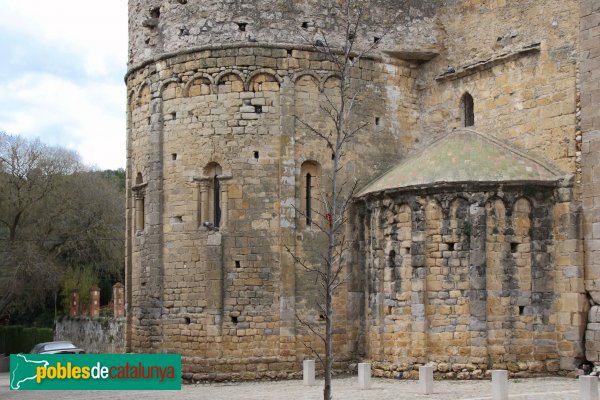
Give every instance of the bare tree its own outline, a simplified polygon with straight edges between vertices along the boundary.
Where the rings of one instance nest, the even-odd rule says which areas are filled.
[[[0,301],[0,316],[17,301],[26,307],[42,302],[48,291],[57,291],[60,273],[53,258],[44,251],[40,233],[43,220],[49,218],[48,213],[44,213],[45,203],[50,197],[57,194],[65,176],[74,172],[79,168],[79,162],[75,153],[62,149],[45,146],[39,140],[29,141],[20,137],[0,132],[0,286],[1,290]]]
[[[65,274],[72,268],[92,268],[96,274],[109,272],[118,276],[123,264],[124,226],[124,210],[123,193],[118,184],[97,171],[88,171],[82,166],[76,153],[62,148],[45,145],[38,140],[30,140],[0,132],[0,318],[12,310],[25,310],[43,306],[51,294],[55,302]]]
[[[80,168],[78,157],[72,152],[59,148],[49,147],[43,144],[39,140],[29,141],[17,136],[13,136],[0,132],[0,222],[8,231],[8,239],[13,242],[17,237],[18,229],[26,224],[26,220],[34,215],[34,211],[45,199],[56,191],[63,177],[76,171]]]
[[[361,91],[354,85],[352,74],[363,58],[378,46],[380,39],[373,41],[361,40],[360,33],[364,30],[365,18],[369,2],[358,0],[344,0],[334,3],[332,10],[344,38],[341,42],[330,41],[327,35],[321,32],[318,38],[310,41],[315,51],[323,54],[325,59],[331,63],[339,79],[334,96],[324,94],[324,100],[320,106],[323,116],[330,121],[332,129],[326,129],[297,117],[297,121],[310,133],[322,141],[332,151],[332,165],[326,184],[321,187],[320,199],[315,199],[322,204],[321,211],[315,207],[309,211],[321,217],[313,219],[301,210],[296,210],[302,215],[311,219],[311,223],[326,237],[326,251],[321,255],[322,265],[314,265],[288,249],[295,262],[308,271],[317,275],[317,282],[323,298],[323,303],[318,305],[325,320],[324,332],[316,326],[297,315],[298,321],[323,342],[325,352],[324,357],[320,355],[319,351],[308,345],[323,366],[324,372],[324,384],[323,399],[328,400],[332,398],[331,380],[334,360],[333,345],[334,319],[333,299],[337,289],[345,282],[343,256],[349,249],[349,241],[344,233],[348,220],[348,210],[357,188],[358,181],[349,179],[344,173],[345,164],[344,159],[346,147],[369,125],[358,117],[356,108],[362,99]],[[381,39],[386,33],[382,26]]]

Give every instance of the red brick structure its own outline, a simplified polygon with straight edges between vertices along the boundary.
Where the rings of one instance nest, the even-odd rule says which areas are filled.
[[[90,289],[89,317],[94,318],[98,318],[100,314],[100,290],[98,287],[94,286]]]
[[[79,294],[76,290],[72,290],[70,298],[70,311],[69,315],[72,316],[77,316],[79,313]]]
[[[124,285],[120,282],[113,285],[113,298],[114,314],[114,318],[122,318],[125,316],[124,297]]]

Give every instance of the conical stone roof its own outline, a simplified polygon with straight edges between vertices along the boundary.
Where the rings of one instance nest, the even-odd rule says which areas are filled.
[[[561,173],[543,161],[537,159],[491,137],[469,129],[459,129],[446,134],[421,150],[410,155],[400,163],[377,178],[361,190],[357,197],[382,191],[408,189],[463,183],[541,183],[550,184],[561,179]]]

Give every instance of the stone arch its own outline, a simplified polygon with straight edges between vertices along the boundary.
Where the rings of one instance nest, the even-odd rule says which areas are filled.
[[[423,295],[423,302],[425,309],[425,319],[429,326],[443,327],[448,325],[448,315],[443,313],[443,305],[438,300],[440,296],[445,291],[444,282],[444,278],[442,275],[442,267],[445,261],[442,256],[443,245],[442,240],[443,212],[442,207],[436,199],[428,199],[424,207],[425,219],[425,264],[424,275],[425,289]],[[430,343],[437,343],[440,339],[440,330],[426,330],[426,342],[427,350],[432,357],[443,357],[444,351],[440,348],[434,346],[430,347]]]
[[[207,163],[203,169],[203,173],[205,177],[201,185],[200,208],[201,223],[205,226],[209,226],[211,225],[217,228],[221,225],[222,211],[223,206],[222,202],[223,198],[221,187],[221,178],[223,173],[221,165],[216,162],[212,161]]]
[[[399,267],[398,263],[399,259],[399,252],[397,236],[397,207],[391,198],[386,196],[382,203],[383,205],[381,215],[381,225],[383,230],[382,245],[384,259],[382,261],[382,293],[384,296],[383,304],[384,308],[384,315],[388,316],[394,314],[396,303],[396,284],[399,279],[398,273]]]
[[[221,167],[221,174],[224,176],[231,176],[232,170],[231,172],[231,167],[224,158],[220,155],[214,155],[202,168],[202,176],[207,178],[211,166],[216,165]]]
[[[192,97],[200,95],[210,94],[214,93],[214,82],[212,76],[203,72],[199,72],[201,73],[197,73],[190,78],[188,82],[185,83],[183,90],[183,97]],[[208,87],[208,93],[205,93],[206,89],[201,85],[194,85],[195,81],[207,82],[206,84]],[[198,86],[197,88],[194,86]]]
[[[383,324],[383,310],[383,297],[379,295],[384,289],[384,271],[386,260],[385,249],[384,230],[382,226],[384,210],[381,201],[378,201],[373,203],[368,216],[369,220],[367,224],[369,232],[368,237],[368,256],[370,260],[367,266],[367,271],[368,311],[369,319],[371,319],[371,326],[375,329]]]
[[[141,91],[145,88],[143,87],[147,87],[148,92],[150,92],[151,84],[150,80],[146,79],[139,84],[135,90],[135,96],[139,98]]]
[[[509,344],[507,340],[508,330],[505,323],[510,318],[510,294],[505,290],[505,276],[503,266],[507,256],[507,249],[506,234],[507,230],[506,207],[504,201],[498,198],[492,198],[486,204],[486,241],[485,245],[486,253],[486,289],[487,293],[486,310],[486,324],[488,333],[487,342],[487,350],[492,364],[504,362],[506,357]]]
[[[314,81],[315,85],[319,88],[321,87],[321,78],[319,75],[312,71],[307,70],[303,70],[294,74],[292,78],[292,83],[293,81],[295,85],[301,78],[308,76],[311,77]]]
[[[216,174],[217,175],[222,175],[223,173],[223,169],[219,162],[215,161],[211,161],[205,165],[203,169],[203,175],[207,177],[211,177]]]
[[[158,93],[160,97],[164,100],[169,100],[177,98],[182,96],[182,89],[178,78],[169,78],[161,83],[159,87]]]
[[[136,92],[135,90],[131,90],[128,94],[127,99],[127,104],[128,110],[129,112],[133,111],[134,107],[136,103]]]
[[[486,278],[486,286],[489,291],[502,291],[503,287],[503,276],[502,260],[506,258],[507,248],[506,234],[508,226],[507,215],[507,208],[504,201],[499,198],[490,198],[486,204]]]
[[[294,78],[294,86],[296,94],[301,93],[310,93],[315,95],[315,102],[317,98],[320,91],[320,80],[315,74],[311,73],[303,73]]]
[[[463,197],[459,196],[451,201],[449,209],[449,221],[450,237],[448,243],[455,243],[461,244],[465,242],[470,233],[469,206],[468,200]],[[462,250],[468,250],[467,248]]]
[[[320,81],[316,78],[315,74],[309,73],[299,73],[294,79],[294,109],[295,115],[305,123],[314,126],[318,126],[323,120],[322,113],[320,109],[321,100],[319,91]],[[299,124],[296,131],[297,138],[305,138],[310,141],[312,136],[309,129],[303,124]]]
[[[412,256],[411,252],[412,244],[412,210],[408,204],[401,204],[397,210],[397,221],[398,258],[397,263],[400,270],[396,276],[400,278],[396,285],[396,294],[398,302],[406,307],[411,307],[411,294],[412,286],[411,282],[412,276]]]
[[[149,81],[144,81],[138,88],[136,97],[137,99],[137,104],[141,106],[142,105],[149,104],[152,98],[151,87],[151,85]]]
[[[532,202],[529,198],[522,196],[517,198],[516,198],[512,204],[512,206],[513,214],[518,211],[526,211],[530,213],[532,210]]]
[[[538,333],[526,328],[527,324],[542,322],[542,318],[536,321],[539,311],[531,308],[532,304],[533,279],[532,270],[533,259],[531,231],[532,221],[532,203],[527,199],[521,196],[513,203],[511,217],[512,236],[510,236],[510,253],[506,267],[510,268],[510,274],[507,278],[512,297],[508,314],[514,319],[520,322],[514,325],[515,332],[510,341],[509,353],[513,355],[513,361],[531,360],[532,354],[536,353],[536,344],[529,354],[524,354],[517,349],[529,346],[534,343],[534,339],[542,337]]]
[[[438,258],[432,254],[439,252],[439,245],[441,242],[441,232],[443,215],[442,208],[438,201],[434,199],[430,199],[425,206],[425,217],[426,239],[427,243],[430,244],[428,253],[426,257],[426,266],[430,267],[434,267],[436,262],[435,259]]]
[[[383,292],[385,297],[384,302],[387,302],[384,314],[389,315],[392,311],[392,306],[395,290],[396,272],[398,251],[397,230],[397,207],[394,201],[389,195],[385,195],[381,203],[381,217],[382,241],[381,245],[384,256],[382,272],[382,276]]]
[[[520,196],[515,198],[510,202],[506,203],[507,209],[508,210],[510,210],[513,214],[517,207],[517,203],[519,203],[522,207],[526,202],[532,211],[535,201],[536,200],[531,198],[524,196],[526,195],[522,195]]]
[[[431,317],[437,319],[434,323],[438,326],[444,326],[457,330],[469,330],[471,310],[471,286],[464,283],[469,276],[471,263],[470,240],[472,226],[470,217],[468,200],[458,195],[450,202],[447,212],[447,219],[443,222],[444,226],[442,241],[439,248],[442,258],[437,261],[441,268],[442,285],[437,298],[449,296],[451,292],[454,304],[445,304],[443,308],[450,315]],[[448,345],[448,352],[455,355],[460,351],[459,346],[453,345]]]
[[[521,197],[514,202],[512,210],[512,225],[514,234],[511,243],[511,253],[515,261],[516,267],[516,275],[518,288],[522,293],[522,297],[529,297],[526,295],[531,293],[532,285],[531,266],[532,268],[531,251],[531,237],[530,233],[531,225],[531,216],[532,206],[528,199]],[[524,306],[529,304],[519,304],[519,306]]]
[[[214,82],[216,86],[216,90],[213,92],[220,94],[224,93],[237,92],[241,92],[245,90],[245,86],[244,82],[246,81],[245,77],[243,73],[237,70],[230,69],[221,72],[214,78]],[[228,86],[228,88],[223,88],[223,86]]]
[[[281,77],[277,75],[276,71],[269,69],[259,69],[250,73],[245,81],[245,90],[250,91],[278,91],[282,81]],[[264,83],[268,84],[263,87]]]
[[[322,93],[327,87],[329,81],[337,80],[341,80],[341,78],[340,74],[336,72],[332,72],[324,76],[322,80],[319,88]]]

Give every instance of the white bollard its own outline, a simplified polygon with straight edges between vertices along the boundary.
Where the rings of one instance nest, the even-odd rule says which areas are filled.
[[[419,385],[420,393],[428,395],[433,393],[433,366],[419,366]]]
[[[599,400],[598,389],[598,376],[581,375],[579,376],[581,400]]]
[[[304,385],[310,386],[315,385],[315,361],[313,360],[304,360],[303,363],[303,381]]]
[[[370,363],[359,363],[358,366],[358,375],[359,385],[360,389],[369,389],[371,384],[371,367]]]
[[[492,370],[492,390],[493,400],[508,400],[508,370]]]

